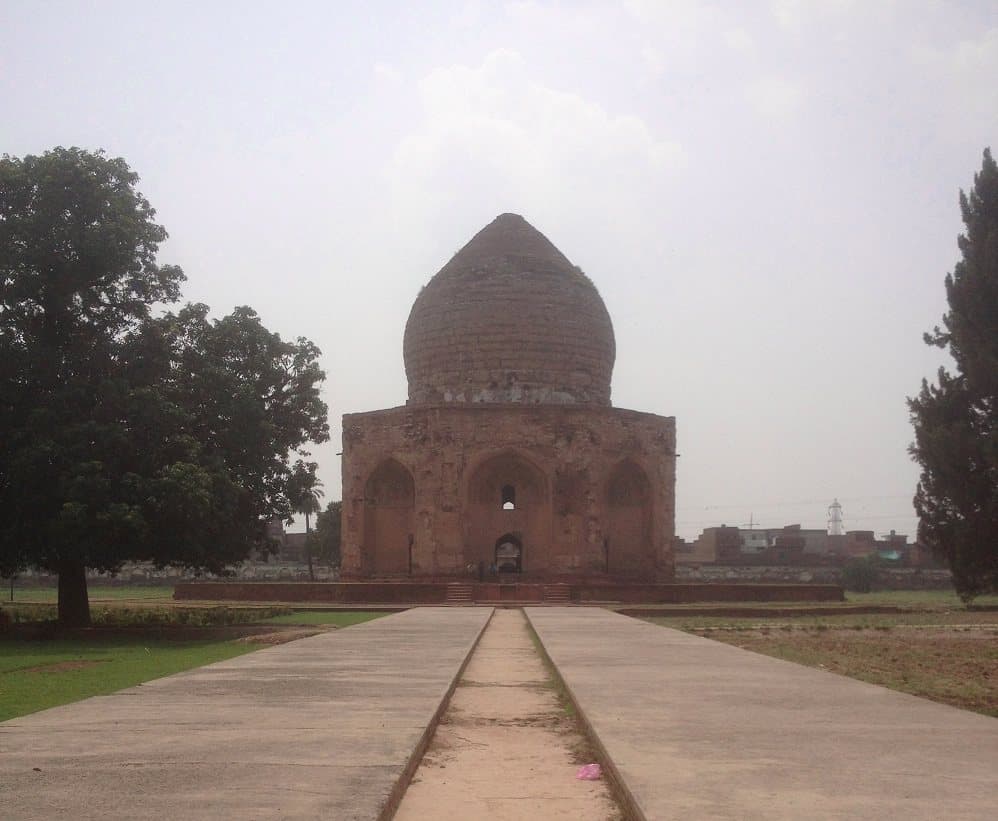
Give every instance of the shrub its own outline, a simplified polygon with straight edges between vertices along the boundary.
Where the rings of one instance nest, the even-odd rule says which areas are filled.
[[[217,627],[244,624],[292,612],[291,608],[284,606],[276,606],[260,608],[232,608],[223,605],[199,608],[134,608],[122,607],[105,609],[92,614],[94,624],[104,626],[130,627],[159,626]]]
[[[872,555],[867,557],[853,559],[846,563],[841,572],[841,583],[849,591],[865,593],[870,592],[879,580],[879,561],[876,556]]]

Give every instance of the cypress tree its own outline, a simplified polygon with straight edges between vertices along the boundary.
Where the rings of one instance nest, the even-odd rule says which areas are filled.
[[[985,149],[982,168],[975,176],[973,189],[967,194],[961,191],[960,204],[965,231],[957,240],[962,257],[944,281],[949,309],[943,316],[943,326],[924,336],[925,343],[949,350],[955,364],[955,374],[940,367],[937,386],[923,380],[919,395],[908,400],[916,438],[909,451],[922,470],[913,504],[919,517],[918,538],[951,567],[956,590],[965,602],[978,595],[998,590],[998,168],[989,149]]]

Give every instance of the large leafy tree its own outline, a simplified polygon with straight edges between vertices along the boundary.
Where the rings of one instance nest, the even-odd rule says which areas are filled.
[[[213,462],[223,465],[228,475],[249,493],[248,501],[259,524],[274,517],[289,519],[298,500],[301,458],[292,464],[291,455],[308,456],[304,443],[328,440],[327,410],[318,393],[324,375],[318,364],[319,348],[302,337],[291,343],[265,328],[253,310],[243,306],[221,320],[209,320],[207,305],[195,304],[148,324],[151,335],[169,340],[171,372],[167,380],[168,394],[189,420],[188,432]]]
[[[135,188],[138,179],[123,160],[63,147],[40,156],[0,158],[0,418],[4,435],[0,448],[0,562],[8,571],[30,561],[60,573],[60,616],[76,622],[87,620],[78,600],[86,566],[110,570],[137,523],[134,509],[121,501],[113,485],[125,477],[108,475],[102,449],[112,447],[107,426],[115,412],[127,411],[131,398],[115,394],[123,339],[149,317],[152,304],[177,300],[184,273],[177,267],[156,265],[156,253],[167,232],[154,221],[155,212]]]
[[[318,350],[305,339],[289,344],[265,329],[251,309],[242,308],[222,320],[209,320],[207,306],[194,305],[154,318],[153,306],[178,300],[183,274],[178,267],[156,265],[157,245],[167,236],[147,201],[136,191],[137,177],[122,160],[62,147],[40,156],[0,160],[0,430],[0,572],[9,573],[30,564],[59,574],[59,618],[70,625],[89,622],[86,569],[113,572],[129,559],[219,571],[261,545],[266,518],[289,515],[290,454],[307,441],[328,438],[324,405],[319,398]]]
[[[264,536],[266,522],[274,518],[288,519],[300,501],[300,458],[292,464],[292,455],[307,456],[303,444],[328,440],[327,410],[318,393],[324,375],[318,365],[319,350],[305,338],[290,343],[265,328],[253,310],[243,307],[218,321],[209,319],[207,305],[195,304],[144,323],[134,341],[146,352],[135,359],[142,378],[154,379],[156,394],[180,425],[175,433],[190,449],[171,469],[180,471],[172,498],[184,506],[158,508],[154,515],[171,524],[146,541],[140,558],[162,565],[171,564],[221,572],[228,565],[245,558],[250,548],[268,549]],[[205,504],[200,509],[184,498],[186,493]]]
[[[924,381],[918,396],[908,400],[916,436],[910,452],[923,469],[913,503],[920,518],[919,539],[950,565],[958,594],[967,602],[979,594],[998,589],[998,169],[990,151],[985,149],[982,167],[969,194],[960,193],[960,206],[966,231],[957,240],[962,257],[945,280],[949,309],[943,318],[943,326],[924,336],[928,344],[948,349],[955,363],[955,374],[940,367],[937,386]]]

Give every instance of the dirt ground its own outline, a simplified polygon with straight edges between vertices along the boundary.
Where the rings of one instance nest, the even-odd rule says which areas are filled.
[[[579,766],[593,760],[573,717],[565,711],[529,633],[521,610],[497,610],[480,642],[395,816],[398,821],[496,819],[500,821],[536,821],[540,819],[571,819],[575,821],[605,821],[622,817],[604,781],[580,781],[574,777]]]
[[[299,628],[291,628],[269,632],[261,632],[241,637],[236,641],[252,644],[277,645],[309,637],[338,628],[333,625],[325,625]]]

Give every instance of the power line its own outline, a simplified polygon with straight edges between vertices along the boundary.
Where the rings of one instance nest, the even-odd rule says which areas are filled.
[[[892,519],[918,519],[912,510],[908,512],[891,514],[857,515],[846,517],[847,520],[858,521]],[[712,519],[690,520],[677,520],[675,525],[717,524],[718,519]],[[766,526],[759,523],[755,523],[755,527],[765,529]]]
[[[811,505],[827,505],[828,499],[814,499],[768,502],[729,503],[714,505],[707,505],[702,509],[711,510],[746,508],[781,507]],[[838,497],[840,502],[847,503],[880,500],[913,499],[914,494],[905,494],[903,495],[887,495],[844,497]]]

